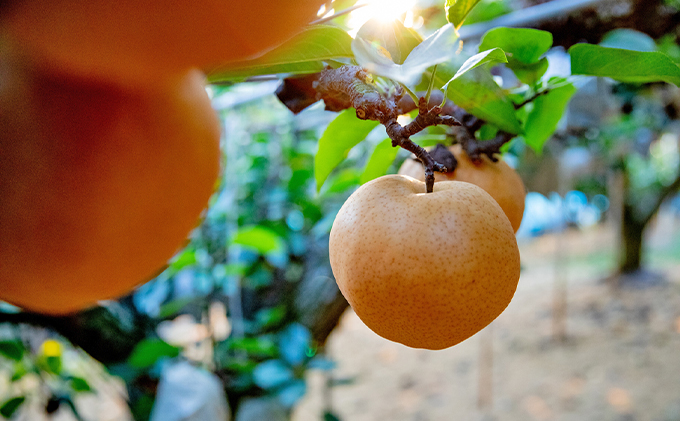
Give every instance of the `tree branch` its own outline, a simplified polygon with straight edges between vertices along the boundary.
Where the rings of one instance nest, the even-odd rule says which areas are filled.
[[[410,137],[428,127],[437,125],[458,126],[463,125],[458,119],[451,115],[442,115],[442,108],[438,106],[430,107],[424,96],[419,99],[418,108],[419,112],[415,119],[404,127],[397,122],[397,117],[404,112],[402,107],[398,105],[404,96],[404,91],[401,87],[397,87],[391,92],[384,94],[376,87],[368,73],[363,69],[357,66],[343,66],[337,69],[325,69],[312,86],[317,90],[317,98],[324,100],[327,110],[336,111],[352,107],[356,109],[356,114],[359,119],[377,121],[384,125],[394,147],[401,147],[415,154],[425,167],[425,174],[426,192],[433,192],[434,176],[434,171],[445,172],[452,170],[439,163],[424,149],[411,141]]]
[[[518,104],[514,104],[515,111],[516,110],[518,110],[522,108],[526,105],[532,102],[542,95],[546,95],[550,92],[550,88],[537,92],[533,95],[527,99]]]
[[[680,170],[673,183],[663,188],[660,194],[657,196],[653,206],[649,207],[650,211],[646,214],[644,216],[640,222],[645,225],[651,220],[664,201],[672,194],[680,190]]]

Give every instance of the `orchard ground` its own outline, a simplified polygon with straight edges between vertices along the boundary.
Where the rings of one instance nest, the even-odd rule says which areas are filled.
[[[329,339],[327,352],[339,364],[331,374],[334,379],[352,381],[331,388],[330,399],[333,410],[344,421],[400,420],[409,421],[491,420],[508,421],[554,420],[575,421],[679,421],[680,414],[680,218],[663,212],[650,229],[647,267],[664,275],[666,283],[644,288],[624,287],[614,294],[604,280],[614,269],[615,231],[606,225],[583,231],[571,230],[559,235],[552,234],[520,243],[523,270],[516,295],[506,311],[485,330],[453,348],[436,352],[412,349],[381,339],[370,330],[349,310]],[[313,371],[309,376],[309,392],[295,411],[293,421],[321,420],[327,376]],[[553,339],[553,305],[555,286],[562,283],[567,287],[566,340],[561,343]],[[490,338],[493,345],[491,377],[483,374],[488,364],[480,366],[484,345]],[[479,391],[479,380],[493,384],[481,397]]]

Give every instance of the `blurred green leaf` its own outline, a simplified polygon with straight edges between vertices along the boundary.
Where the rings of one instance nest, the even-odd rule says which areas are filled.
[[[360,184],[365,184],[365,183],[381,176],[385,175],[396,158],[399,151],[399,147],[393,147],[391,139],[387,138],[377,144],[363,171],[359,180]]]
[[[62,403],[69,407],[71,410],[77,421],[84,421],[78,409],[72,399],[68,396],[67,396],[60,399]]]
[[[262,329],[265,329],[279,324],[284,318],[286,314],[286,309],[284,305],[279,305],[275,307],[265,308],[258,311],[255,316],[255,319]]]
[[[24,364],[22,363],[17,362],[14,366],[14,368],[10,381],[13,382],[20,380],[23,376],[27,374],[28,372]]]
[[[668,56],[676,63],[680,62],[680,46],[676,43],[674,34],[666,34],[661,38],[657,41],[658,43],[657,47],[659,52],[666,54]]]
[[[553,42],[553,38],[550,32],[535,29],[499,27],[488,31],[483,37],[478,51],[482,51],[498,47],[502,49],[507,55],[513,59],[525,64],[529,64],[537,62],[550,48]]]
[[[61,373],[62,369],[62,360],[61,356],[43,356],[43,361],[42,368],[46,371],[57,375]]]
[[[450,139],[447,139],[447,135],[440,135],[427,134],[423,135],[416,135],[411,137],[412,141],[422,147],[426,148],[434,146],[441,143],[444,144],[450,143]]]
[[[643,52],[598,46],[589,44],[577,44],[568,49],[571,57],[571,70],[573,75],[584,75],[604,77],[609,77],[619,81],[631,83],[645,83],[662,81],[680,86],[680,67],[667,56],[658,52]]]
[[[618,28],[609,32],[604,36],[599,44],[600,46],[612,48],[618,48],[643,52],[657,51],[657,47],[653,38],[642,32],[626,28]]]
[[[308,27],[302,32],[280,46],[260,57],[253,60],[231,63],[221,68],[216,69],[208,73],[208,82],[212,83],[241,80],[252,76],[287,73],[296,74],[314,73],[323,70],[325,60],[349,57],[353,56],[351,48],[352,39],[347,32],[337,27],[325,25],[314,25]]]
[[[542,77],[546,72],[549,66],[548,58],[543,58],[535,63],[525,64],[515,60],[509,60],[509,64],[511,61],[513,66],[509,66],[520,81],[531,86],[535,85]]]
[[[88,392],[92,391],[91,387],[88,382],[84,379],[80,377],[70,377],[69,381],[72,389],[77,392]]]
[[[508,5],[509,1],[507,0],[481,0],[468,14],[463,23],[463,25],[469,25],[475,23],[490,21],[491,20],[511,12],[512,8]]]
[[[228,348],[235,350],[242,350],[254,356],[265,357],[271,357],[277,354],[278,350],[275,342],[269,336],[261,336],[257,337],[252,337],[232,339],[228,342]]]
[[[229,263],[224,266],[224,276],[243,276],[247,271],[249,266],[244,263]]]
[[[162,305],[160,308],[158,317],[162,319],[173,317],[189,304],[197,300],[197,297],[184,297],[172,300]]]
[[[333,10],[337,13],[348,9],[356,4],[358,0],[333,0],[332,5]],[[346,27],[351,14],[349,13],[345,13],[335,18],[333,21],[342,27]]]
[[[352,108],[343,111],[329,124],[319,141],[318,150],[314,162],[314,169],[317,188],[317,193],[321,189],[328,176],[334,168],[344,160],[351,149],[366,138],[366,137],[379,123],[375,121],[365,120],[361,120],[356,117],[356,111]]]
[[[323,416],[323,421],[340,421],[340,418],[336,415],[330,412],[326,411]]]
[[[257,365],[256,361],[248,360],[243,361],[236,359],[230,359],[222,366],[226,369],[232,371],[243,373],[251,373]]]
[[[402,64],[411,51],[422,41],[422,37],[411,28],[406,28],[398,19],[391,22],[385,22],[380,19],[370,19],[358,31],[355,38],[360,38],[371,43],[376,43],[388,51],[393,62],[398,64]]]
[[[322,217],[323,219],[324,214],[320,206],[310,201],[306,200],[300,203],[304,217],[312,222],[312,224],[317,223]]]
[[[481,0],[446,0],[445,7],[447,20],[451,23],[457,28],[461,27],[466,17],[474,7]]]
[[[25,401],[25,396],[18,396],[20,397],[15,397],[8,400],[4,402],[0,408],[0,413],[3,417],[8,419],[12,417],[19,408]]]
[[[180,349],[165,342],[159,339],[144,339],[136,345],[128,359],[128,363],[135,368],[143,369],[148,368],[155,364],[160,358],[167,357],[173,358],[179,355]]]
[[[25,350],[25,348],[22,342],[18,340],[12,341],[0,341],[0,353],[5,357],[15,361],[20,361],[23,357]]]
[[[553,89],[547,94],[539,97],[533,101],[533,109],[529,114],[525,126],[524,138],[526,143],[536,152],[540,154],[545,143],[554,132],[571,98],[576,91],[575,87],[569,83]]]
[[[251,248],[263,255],[272,252],[280,250],[283,248],[283,241],[275,232],[270,229],[259,225],[239,228],[232,241],[232,243],[237,244]]]
[[[409,86],[415,85],[427,69],[432,66],[449,60],[456,56],[458,48],[457,36],[453,27],[449,24],[441,28],[414,48],[402,64],[396,64],[391,58],[386,56],[381,48],[361,38],[356,37],[351,46],[357,62],[371,73],[397,81]]]
[[[171,260],[169,268],[173,271],[176,272],[188,266],[195,264],[197,260],[196,259],[195,250],[192,248],[187,248]]]
[[[498,132],[498,128],[492,125],[486,124],[484,124],[480,129],[477,134],[476,137],[481,141],[493,139],[497,134]]]
[[[341,171],[335,176],[330,180],[330,186],[327,182],[328,188],[324,193],[340,193],[344,192],[350,188],[359,185],[360,171],[355,168],[346,168]]]
[[[149,420],[152,412],[155,400],[153,395],[143,394],[140,398],[133,401],[130,409],[133,415],[133,420]]]

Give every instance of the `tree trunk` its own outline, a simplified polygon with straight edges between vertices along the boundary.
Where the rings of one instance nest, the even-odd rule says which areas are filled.
[[[619,254],[618,272],[622,274],[632,273],[638,271],[641,267],[643,234],[646,224],[640,222],[635,218],[633,206],[624,203],[621,227],[621,239],[622,243],[620,249]]]

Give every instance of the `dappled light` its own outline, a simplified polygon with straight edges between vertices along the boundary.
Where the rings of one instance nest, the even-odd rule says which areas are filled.
[[[361,0],[356,3],[364,6],[351,12],[347,24],[351,30],[357,30],[365,23],[371,19],[376,19],[381,22],[386,24],[398,19],[407,27],[414,27],[419,21],[422,26],[422,18],[419,20],[414,16],[413,9],[416,4],[416,0]]]

